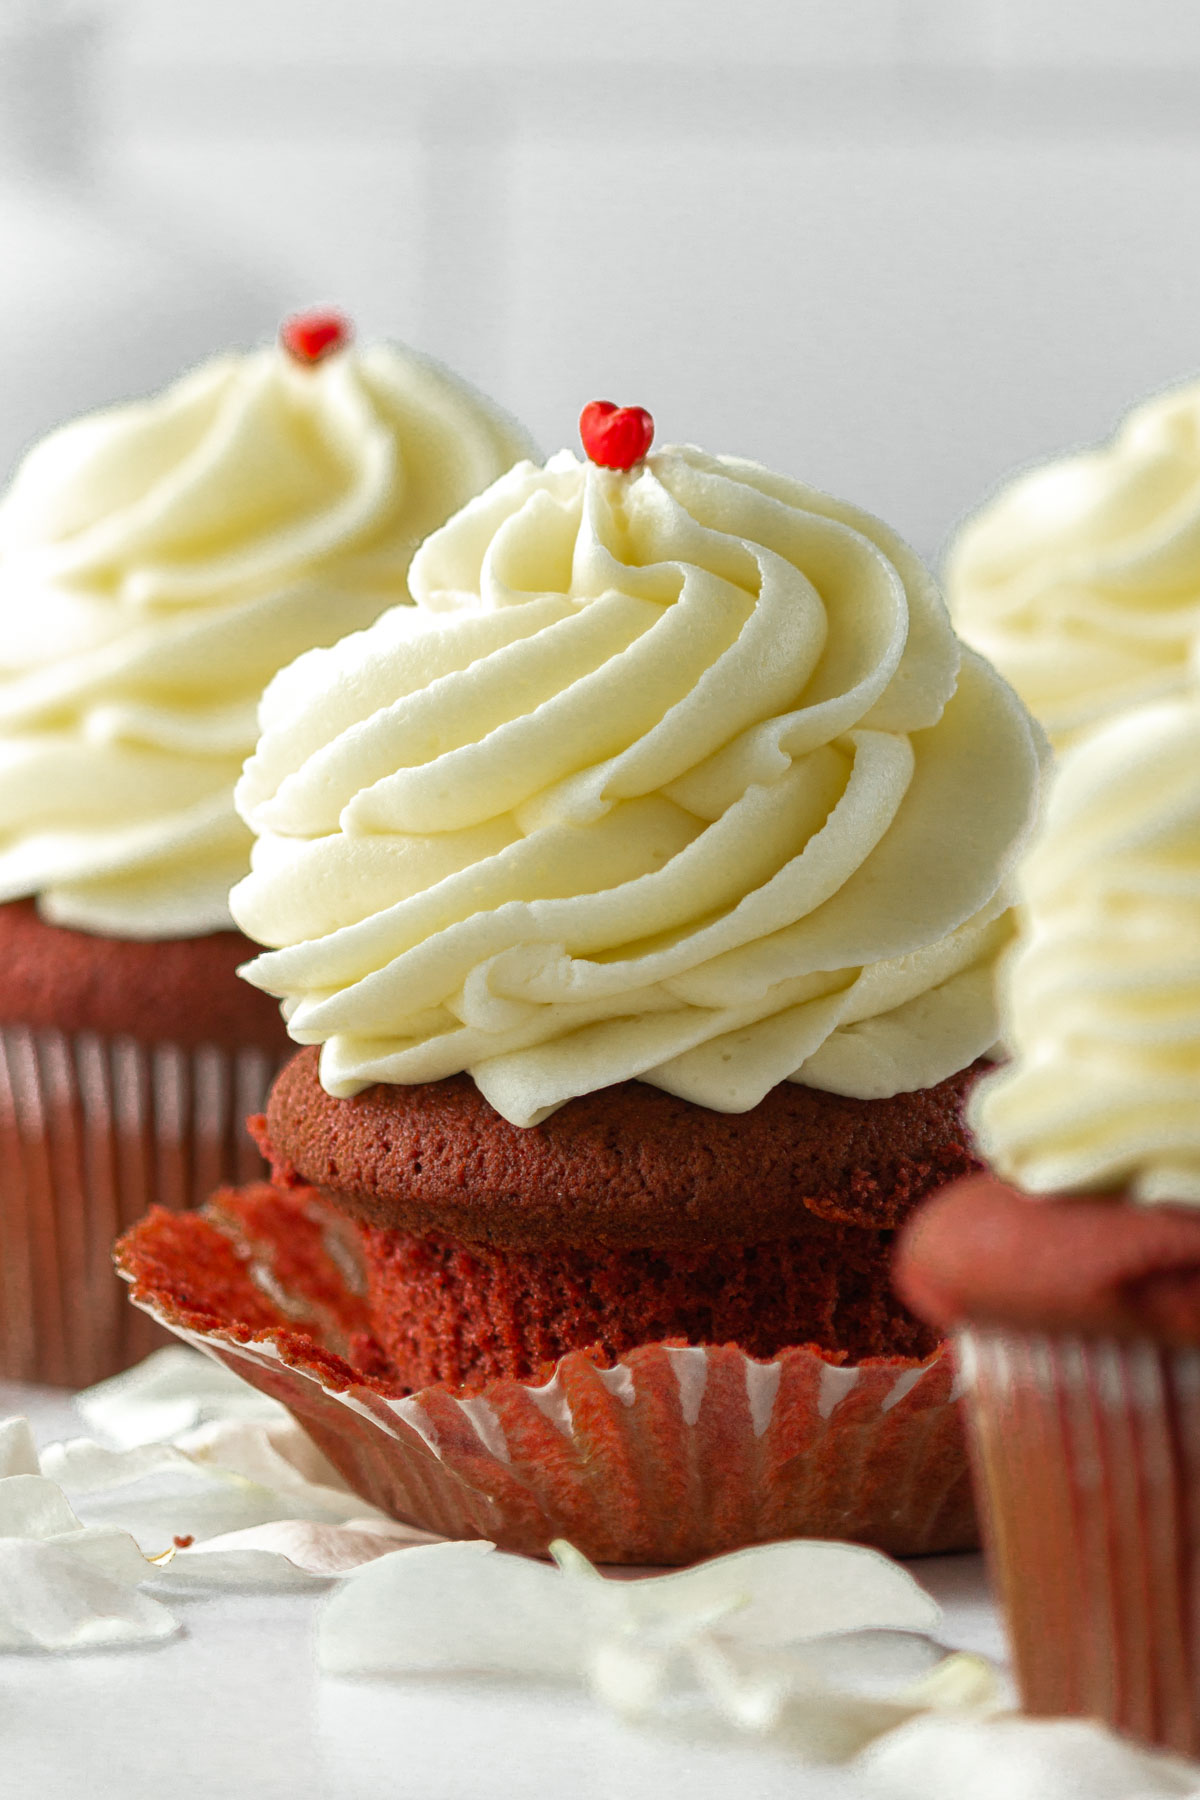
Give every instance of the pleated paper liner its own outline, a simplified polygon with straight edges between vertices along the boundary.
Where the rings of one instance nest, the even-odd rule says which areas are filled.
[[[175,1209],[200,1205],[221,1182],[251,1180],[263,1170],[261,1157],[244,1129],[245,1116],[262,1105],[280,1059],[260,1049],[193,1048],[9,1026],[0,1028],[0,1379],[83,1387],[138,1361],[162,1338],[151,1319],[131,1309],[111,1267],[112,1240],[153,1204]]]
[[[1047,1715],[1077,1714],[1103,1719],[1118,1730],[1184,1754],[1200,1756],[1200,1351],[1131,1341],[981,1331],[964,1334],[960,1347],[987,1546],[1005,1605],[1023,1703],[1029,1712]]]
[[[373,1340],[352,1229],[311,1190],[259,1186],[220,1192],[200,1215],[148,1215],[118,1245],[117,1260],[137,1305],[289,1408],[356,1491],[394,1516],[452,1538],[486,1537],[511,1550],[541,1555],[555,1537],[566,1537],[594,1561],[669,1566],[759,1542],[800,1535],[858,1540],[898,1555],[974,1547],[977,1535],[950,1357],[944,1348],[925,1360],[873,1359],[848,1367],[835,1354],[798,1346],[762,1362],[736,1348],[650,1343],[605,1366],[584,1350],[569,1353],[539,1382],[497,1379],[470,1393],[439,1385],[408,1395],[390,1380],[386,1360]]]

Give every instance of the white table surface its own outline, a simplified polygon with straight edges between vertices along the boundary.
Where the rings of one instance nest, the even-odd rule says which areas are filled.
[[[311,1626],[324,1595],[240,1594],[169,1600],[184,1625],[183,1636],[159,1646],[65,1656],[0,1656],[0,1800],[410,1800],[760,1800],[857,1800],[863,1789],[851,1770],[811,1768],[754,1742],[698,1741],[621,1723],[580,1693],[477,1680],[347,1681],[318,1676],[313,1663]],[[945,1606],[944,1641],[1004,1661],[1003,1639],[978,1556],[918,1559],[912,1570]],[[0,1417],[25,1413],[42,1443],[84,1429],[67,1396],[0,1382]]]

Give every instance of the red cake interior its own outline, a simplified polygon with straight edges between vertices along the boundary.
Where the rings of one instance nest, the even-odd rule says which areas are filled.
[[[813,1218],[797,1238],[756,1244],[621,1250],[554,1245],[540,1251],[465,1244],[445,1236],[361,1226],[373,1330],[403,1382],[415,1389],[438,1381],[470,1386],[504,1375],[524,1380],[572,1349],[590,1349],[609,1362],[640,1344],[664,1341],[737,1345],[756,1357],[769,1358],[788,1345],[809,1344],[846,1353],[852,1362],[875,1356],[925,1357],[938,1344],[938,1334],[917,1322],[891,1294],[889,1275],[892,1232],[870,1232]]]

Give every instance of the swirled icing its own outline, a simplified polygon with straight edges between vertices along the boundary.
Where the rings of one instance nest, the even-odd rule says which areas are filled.
[[[1109,445],[1045,465],[1015,480],[961,530],[947,561],[947,596],[957,630],[1004,673],[1060,746],[1114,711],[1177,690],[1186,682],[1188,658],[1200,638],[1200,386],[1199,382],[1156,398],[1134,410]]]
[[[465,1068],[501,1115],[532,1124],[574,1095],[635,1076],[718,1111],[746,1111],[783,1078],[866,1098],[929,1085],[964,1067],[995,1040],[991,966],[1007,930],[1005,879],[1033,813],[1042,739],[1008,686],[956,640],[930,578],[912,553],[878,520],[751,463],[666,447],[623,475],[558,455],[543,468],[520,464],[422,545],[409,576],[416,605],[285,669],[264,696],[261,741],[238,788],[238,808],[258,835],[250,875],[231,896],[238,924],[271,949],[242,972],[283,999],[295,1039],[322,1043],[321,1080],[333,1095],[350,1095],[373,1081],[425,1082]]]
[[[0,508],[0,902],[34,893],[50,921],[126,937],[182,936],[230,927],[227,892],[247,867],[251,838],[232,807],[232,788],[257,736],[256,704],[264,684],[279,667],[313,644],[329,644],[405,596],[406,567],[420,538],[529,449],[521,430],[448,372],[408,352],[382,345],[339,353],[306,368],[277,348],[213,359],[153,399],[83,418],[50,435],[27,456]]]
[[[1014,1060],[977,1089],[971,1115],[984,1149],[1002,1174],[1033,1193],[1125,1188],[1135,1200],[1200,1203],[1200,698],[1188,696],[1152,704],[1114,720],[1065,754],[1051,789],[1043,829],[1020,874],[1025,903],[1020,936],[1004,967],[1007,1029]]]

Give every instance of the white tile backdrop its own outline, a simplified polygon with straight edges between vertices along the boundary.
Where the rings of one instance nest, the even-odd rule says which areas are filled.
[[[441,354],[525,416],[548,450],[572,438],[579,404],[597,394],[649,405],[662,434],[753,455],[873,506],[932,552],[960,513],[1011,467],[1104,431],[1130,398],[1200,367],[1200,6],[1185,0],[607,0],[134,0],[102,7],[110,32],[98,63],[95,124],[80,135],[88,199],[166,259],[176,284],[152,304],[202,314],[163,346],[265,334],[284,305],[330,300],[349,309],[367,333],[389,332]],[[166,352],[142,360],[113,357],[105,376],[115,390],[162,378]],[[0,346],[0,383],[37,380],[36,358],[15,375]],[[42,20],[61,0],[19,0]]]

